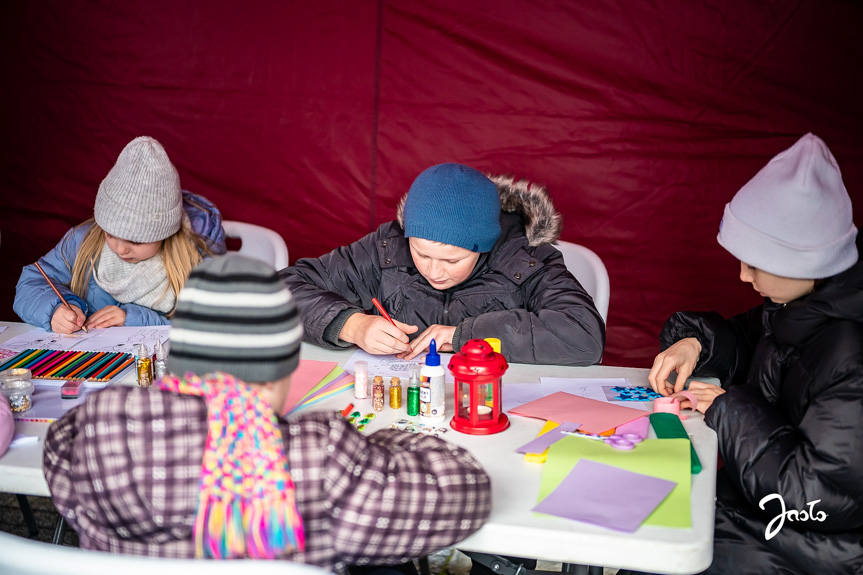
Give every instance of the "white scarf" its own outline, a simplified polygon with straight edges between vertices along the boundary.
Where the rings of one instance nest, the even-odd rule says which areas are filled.
[[[170,287],[161,252],[148,259],[135,263],[126,262],[105,244],[94,268],[94,279],[98,285],[120,303],[133,303],[164,313],[171,311],[175,305],[176,295]]]

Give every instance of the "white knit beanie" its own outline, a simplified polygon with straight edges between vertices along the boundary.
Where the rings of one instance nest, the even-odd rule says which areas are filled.
[[[183,212],[182,192],[178,173],[161,144],[153,138],[143,136],[133,139],[121,152],[115,164],[100,185],[95,203],[94,214],[96,222],[103,230],[116,237],[128,241],[146,243],[163,240],[180,230]]]
[[[791,147],[776,156],[740,189],[725,209],[717,239],[720,244],[739,260],[775,275],[799,279],[817,279],[830,277],[846,270],[857,262],[858,254],[855,243],[857,232],[852,220],[852,205],[835,158],[821,139],[811,133],[804,136]]]

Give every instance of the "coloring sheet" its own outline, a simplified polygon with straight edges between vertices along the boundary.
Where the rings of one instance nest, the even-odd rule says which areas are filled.
[[[397,376],[406,381],[409,377],[410,367],[414,365],[420,366],[424,365],[425,353],[411,360],[400,359],[395,355],[373,355],[358,349],[347,362],[344,369],[354,374],[354,364],[358,361],[367,361],[369,366],[369,382],[376,375],[380,375],[385,378]],[[441,363],[445,371],[445,381],[454,382],[452,375],[447,369],[452,353],[440,353]]]
[[[134,347],[140,343],[145,343],[152,354],[156,341],[162,341],[163,345],[168,339],[170,326],[142,326],[136,327],[123,326],[89,330],[89,334],[82,331],[71,334],[58,334],[37,328],[10,339],[2,344],[5,349],[20,351],[27,349],[38,349],[92,351],[117,352],[134,353]]]

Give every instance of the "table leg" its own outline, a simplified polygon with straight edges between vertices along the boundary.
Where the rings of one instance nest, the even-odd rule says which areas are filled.
[[[39,532],[38,526],[26,495],[18,494],[16,496],[20,508],[30,537],[35,538]]]
[[[66,523],[62,516],[59,516],[55,525],[55,529],[52,541],[52,543],[58,545],[62,545],[66,529]]]

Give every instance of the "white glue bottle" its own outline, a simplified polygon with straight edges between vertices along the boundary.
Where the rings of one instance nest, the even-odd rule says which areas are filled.
[[[420,390],[420,419],[422,423],[434,424],[443,422],[445,418],[445,404],[444,369],[440,364],[440,356],[437,352],[436,340],[432,339],[430,343],[429,350],[425,358],[425,363],[420,370],[421,385]]]

